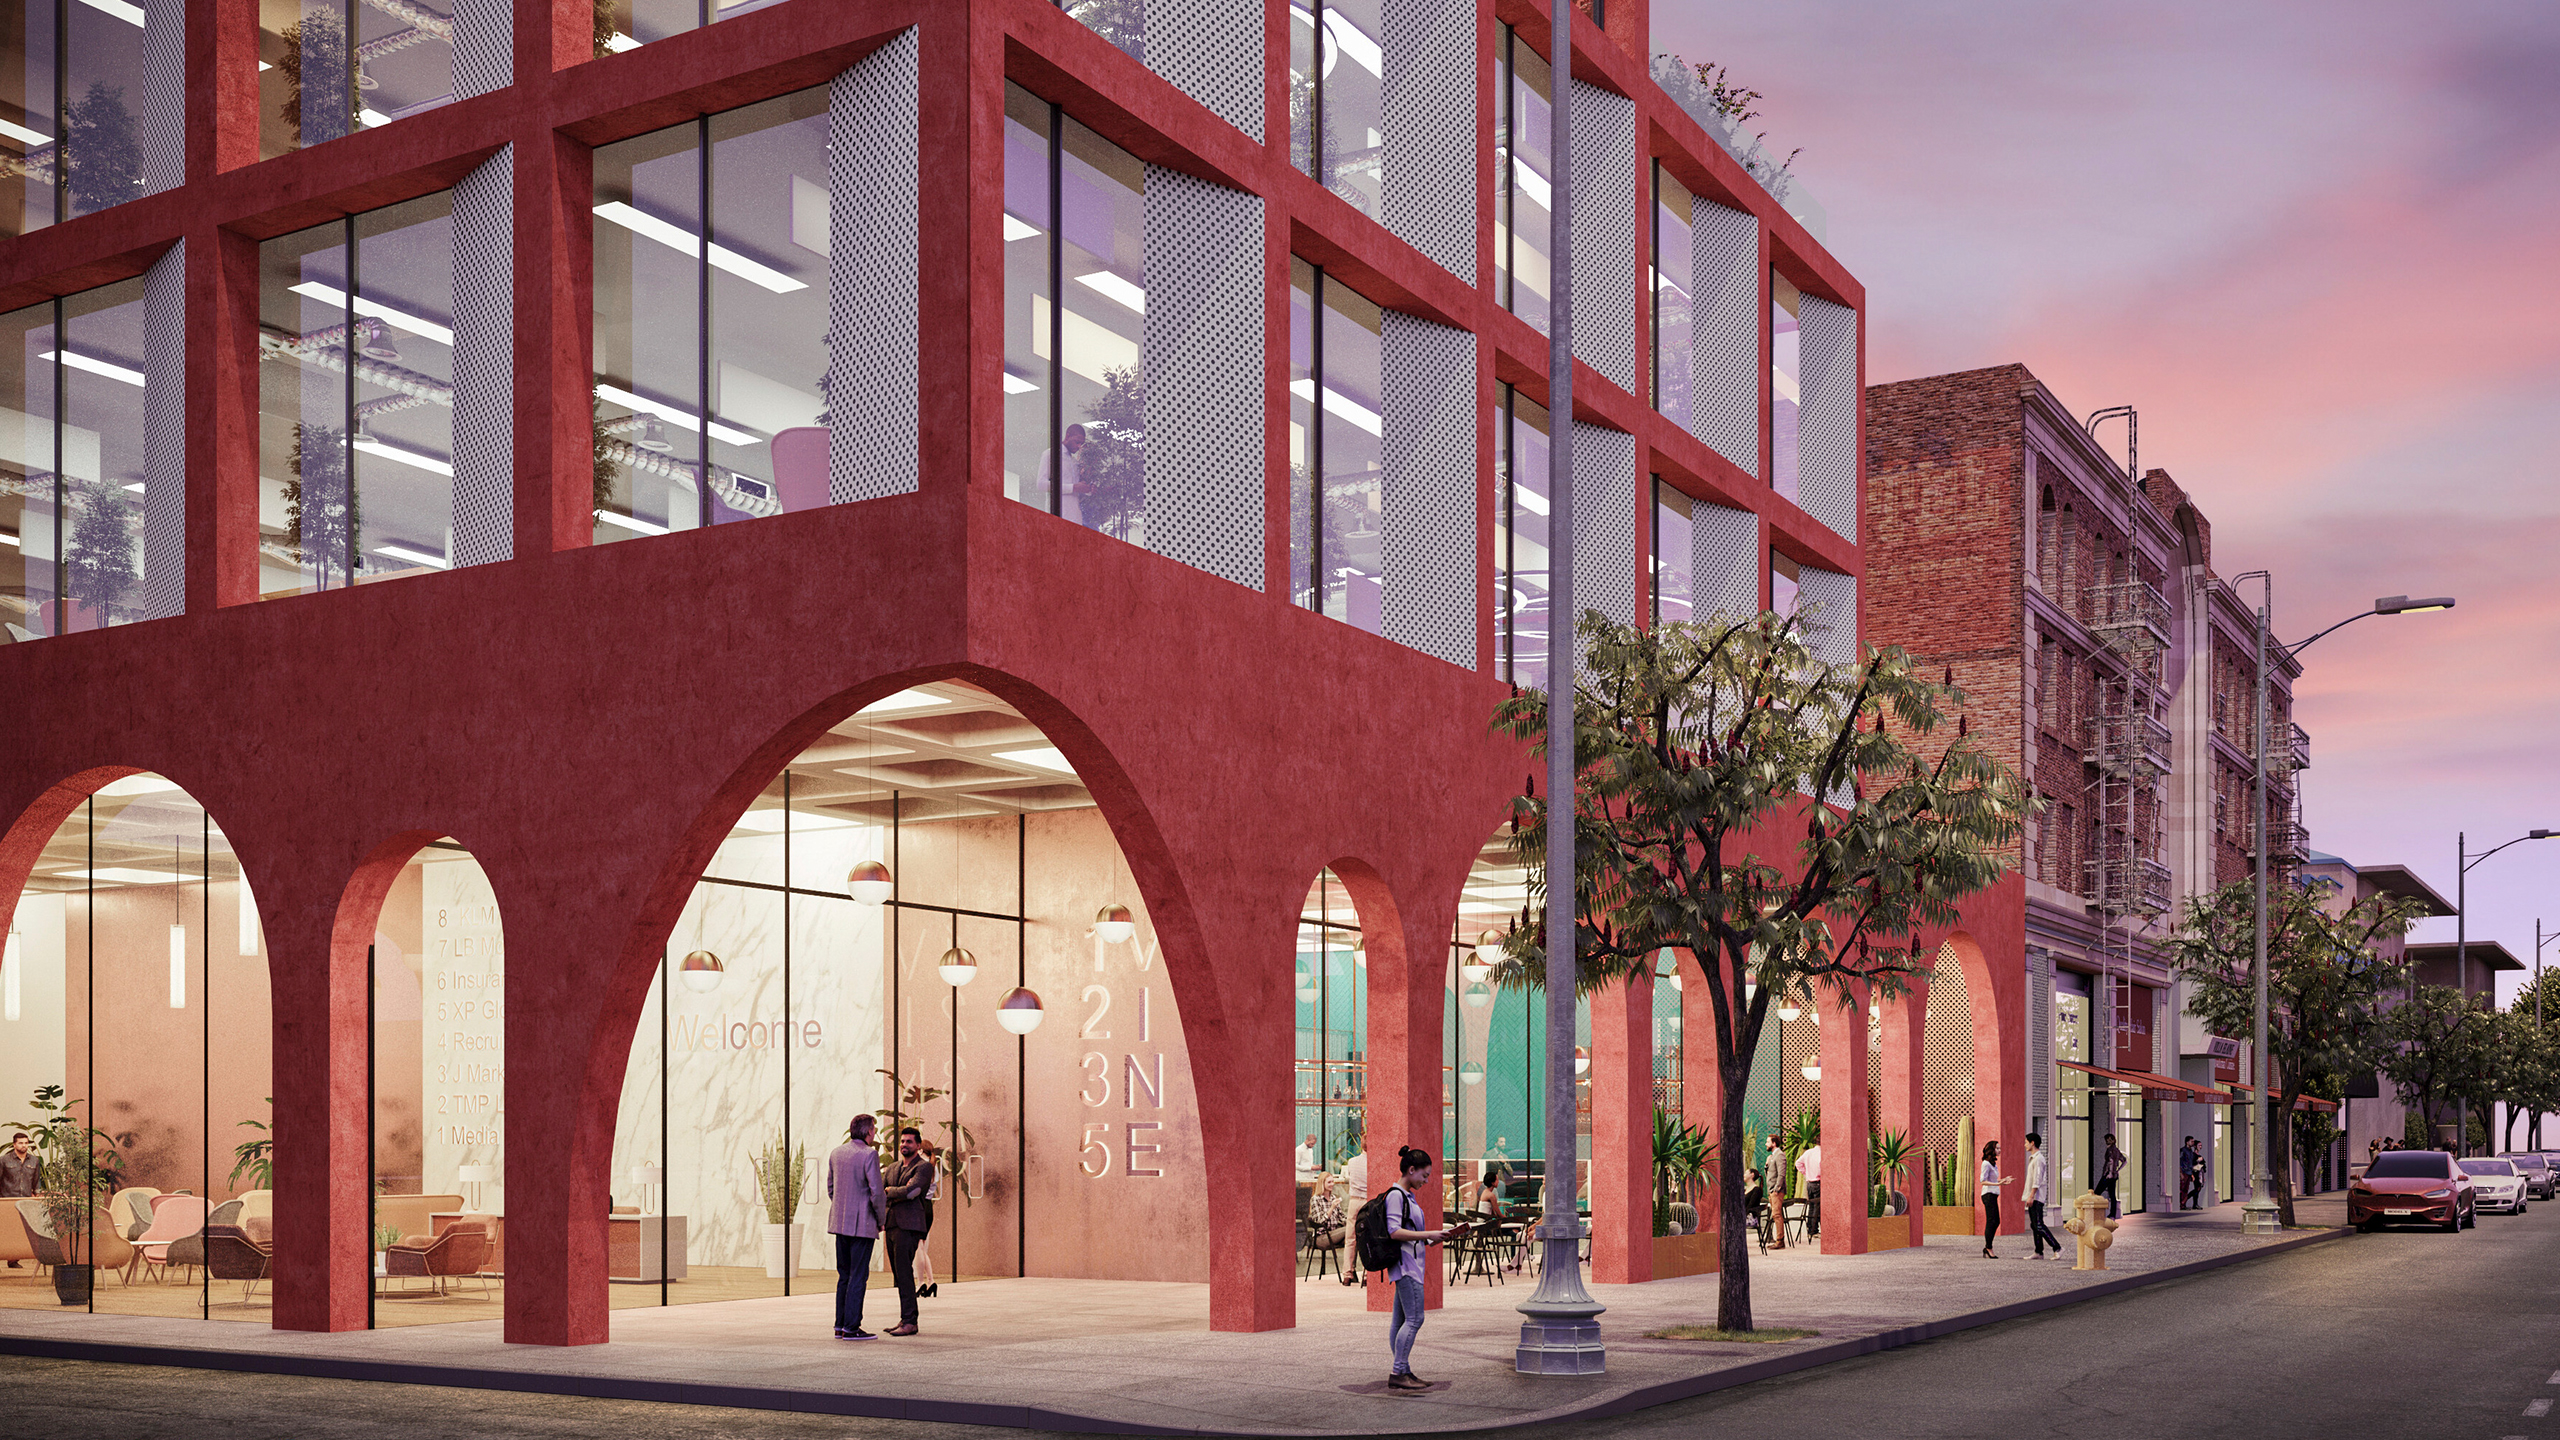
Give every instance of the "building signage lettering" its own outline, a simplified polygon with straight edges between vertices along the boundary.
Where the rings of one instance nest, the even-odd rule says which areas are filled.
[[[1131,1178],[1160,1178],[1166,1172],[1154,1159],[1165,1147],[1157,1140],[1166,1123],[1159,1119],[1129,1119],[1122,1121],[1087,1121],[1083,1123],[1078,1167],[1090,1179],[1102,1179],[1115,1172]],[[1162,1049],[1118,1051],[1120,1109],[1164,1108],[1165,1058]],[[1081,1054],[1079,1098],[1087,1108],[1102,1108],[1111,1104],[1115,1055],[1095,1048]],[[1112,993],[1105,985],[1085,985],[1080,999],[1093,1007],[1078,1033],[1081,1040],[1110,1040],[1113,1034],[1103,1023],[1113,1007]],[[1151,986],[1138,986],[1134,1006],[1138,1042],[1152,1044]],[[1140,970],[1150,969],[1150,957],[1135,944]],[[1104,969],[1104,955],[1097,941],[1096,970]]]

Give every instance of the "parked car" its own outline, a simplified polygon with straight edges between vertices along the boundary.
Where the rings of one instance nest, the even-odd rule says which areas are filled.
[[[2513,1152],[2496,1157],[2512,1162],[2524,1173],[2530,1198],[2546,1200],[2555,1198],[2555,1193],[2560,1193],[2560,1172],[2555,1172],[2547,1156],[2539,1152]]]
[[[2526,1178],[2523,1171],[2506,1158],[2460,1159],[2459,1166],[2472,1178],[2476,1192],[2476,1207],[2494,1209],[2506,1214],[2523,1214],[2528,1203]]]
[[[2447,1151],[2395,1150],[2380,1153],[2349,1189],[2349,1221],[2360,1229],[2373,1230],[2397,1223],[2435,1223],[2452,1232],[2476,1224],[2478,1198],[2475,1182]]]

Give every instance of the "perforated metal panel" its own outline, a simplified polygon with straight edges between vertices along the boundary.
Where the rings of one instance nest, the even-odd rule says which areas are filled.
[[[457,0],[453,7],[453,76],[456,98],[467,98],[503,89],[512,82],[513,37],[512,28],[514,0]]]
[[[1382,405],[1381,558],[1383,571],[1382,626],[1385,637],[1471,670],[1476,665],[1477,565],[1475,485],[1479,415],[1475,405],[1476,343],[1471,334],[1389,310],[1382,313],[1381,354]]]
[[[1153,165],[1146,170],[1141,249],[1148,294],[1141,339],[1146,382],[1145,506],[1149,549],[1259,591],[1264,583],[1264,219],[1261,199]]]
[[[1693,381],[1690,426],[1693,434],[1749,475],[1760,476],[1760,419],[1765,382],[1760,339],[1763,307],[1758,222],[1752,215],[1701,199],[1694,201],[1691,236]]]
[[[1472,0],[1387,0],[1382,9],[1382,219],[1385,227],[1461,280],[1473,281],[1477,211],[1474,152],[1477,130],[1476,7]]]
[[[2051,1095],[2053,1080],[2052,1031],[2054,994],[2052,957],[2049,950],[2030,946],[2026,952],[2029,983],[2028,1073],[2028,1107],[2031,1115],[2048,1119],[2054,1114]]]
[[[1145,0],[1144,62],[1151,69],[1260,144],[1264,136],[1264,11],[1262,6],[1226,0]]]
[[[1571,242],[1573,246],[1574,351],[1577,358],[1632,392],[1636,387],[1635,319],[1638,301],[1634,226],[1641,207],[1634,141],[1634,105],[1628,98],[1576,80],[1572,87],[1573,121]]]
[[[143,291],[143,536],[142,609],[144,618],[164,618],[185,612],[186,449],[186,258],[183,238],[145,272]]]
[[[1635,444],[1632,435],[1576,421],[1573,427],[1574,463],[1574,606],[1577,614],[1595,609],[1620,624],[1634,624],[1636,596],[1635,497]]]
[[[1813,651],[1820,660],[1836,666],[1851,666],[1858,661],[1857,597],[1856,580],[1846,574],[1805,566],[1799,574],[1799,603],[1815,602],[1821,606],[1808,630]]]
[[[1858,537],[1858,416],[1859,398],[1856,312],[1806,294],[1801,311],[1802,404],[1799,435],[1799,500],[1805,512],[1853,543]]]
[[[919,485],[919,34],[911,27],[837,77],[830,87],[829,358],[824,387],[830,431],[829,488],[832,502],[846,503],[914,492]]]
[[[1974,1043],[1971,1008],[1961,961],[1952,944],[1942,943],[1933,962],[1935,972],[1929,983],[1923,1025],[1922,1070],[1923,1148],[1936,1155],[1956,1152],[1958,1123],[1974,1113]]]
[[[457,568],[508,560],[513,554],[514,413],[513,368],[513,199],[512,148],[509,144],[456,185],[453,192],[453,482],[451,564]]]
[[[185,179],[185,5],[182,0],[152,0],[146,11],[143,37],[144,81],[141,94],[142,194],[155,194],[181,184]]]
[[[1715,615],[1736,619],[1758,614],[1760,607],[1760,538],[1758,517],[1751,512],[1695,501],[1691,519],[1691,556],[1695,612],[1700,619]]]

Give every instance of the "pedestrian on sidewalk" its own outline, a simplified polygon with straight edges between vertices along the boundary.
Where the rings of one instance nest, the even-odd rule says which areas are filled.
[[[1982,1147],[1978,1186],[1985,1208],[1983,1258],[1999,1258],[1993,1246],[2001,1224],[2000,1189],[2010,1183],[2010,1177],[2003,1177],[1998,1170],[1999,1141],[1991,1140]]]
[[[2045,1223],[2045,1209],[2050,1200],[2049,1163],[2041,1148],[2041,1135],[2031,1130],[2025,1137],[2028,1148],[2025,1189],[2025,1209],[2028,1231],[2035,1246],[2031,1258],[2040,1260],[2048,1244],[2058,1257],[2063,1251],[2062,1245]]]
[[[2204,1163],[2199,1140],[2193,1136],[2187,1136],[2183,1145],[2180,1158],[2181,1186],[2180,1209],[2201,1209],[2200,1194]]]
[[[921,1130],[911,1126],[900,1130],[898,1163],[885,1179],[886,1213],[890,1265],[900,1300],[900,1325],[886,1332],[889,1336],[912,1336],[919,1332],[914,1257],[931,1229],[931,1207],[927,1197],[932,1185],[932,1165],[923,1155]]]
[[[1355,1152],[1345,1163],[1342,1170],[1345,1194],[1344,1203],[1354,1215],[1371,1198],[1367,1188],[1367,1154],[1364,1148]],[[1346,1287],[1365,1284],[1365,1275],[1354,1265],[1345,1268],[1340,1281]]]
[[[2114,1135],[2110,1133],[2106,1138],[2097,1191],[2105,1196],[2109,1203],[2109,1219],[2122,1217],[2117,1194],[2117,1185],[2126,1161]]]
[[[928,1140],[922,1141],[921,1152],[932,1173],[931,1185],[925,1196],[928,1233],[935,1203],[941,1199],[944,1167],[941,1149]],[[917,1249],[916,1258],[917,1294],[919,1299],[938,1297],[938,1285],[929,1243]]]
[[[876,1337],[861,1328],[862,1310],[871,1258],[884,1213],[883,1180],[873,1139],[877,1123],[874,1115],[856,1115],[849,1128],[849,1139],[831,1152],[828,1163],[828,1193],[830,1200],[830,1231],[835,1237],[838,1278],[834,1330],[837,1339],[866,1340]]]
[[[1409,1146],[1399,1148],[1399,1181],[1385,1193],[1387,1235],[1401,1246],[1397,1262],[1385,1275],[1395,1290],[1390,1329],[1391,1363],[1389,1388],[1401,1391],[1427,1390],[1430,1384],[1411,1372],[1409,1356],[1424,1319],[1425,1289],[1424,1270],[1426,1247],[1442,1242],[1447,1230],[1426,1228],[1425,1211],[1417,1196],[1433,1181],[1434,1160],[1428,1153]]]
[[[1807,1203],[1807,1236],[1813,1239],[1819,1239],[1821,1220],[1821,1146],[1817,1142],[1799,1154],[1796,1163],[1797,1172],[1803,1184],[1803,1193]]]

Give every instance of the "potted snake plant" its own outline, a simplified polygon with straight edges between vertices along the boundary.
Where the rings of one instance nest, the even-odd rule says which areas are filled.
[[[762,1227],[764,1268],[768,1278],[784,1278],[797,1273],[804,1227],[794,1219],[802,1201],[807,1175],[805,1145],[787,1149],[778,1133],[750,1159],[767,1223]]]

